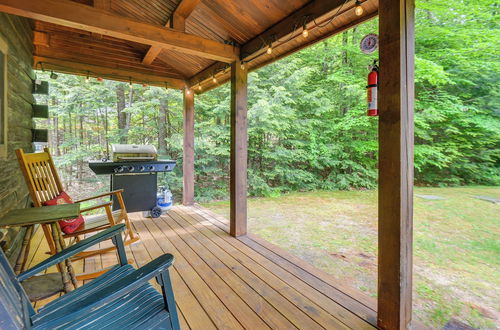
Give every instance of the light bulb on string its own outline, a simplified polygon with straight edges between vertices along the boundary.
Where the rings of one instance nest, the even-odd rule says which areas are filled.
[[[357,0],[355,4],[355,13],[357,16],[361,16],[364,12],[364,10],[362,6],[361,7],[361,2],[358,0]]]
[[[243,70],[245,70],[245,62],[243,61],[241,61],[240,68]]]
[[[269,44],[269,45],[266,51],[267,54],[270,55],[272,54],[272,44]]]
[[[309,32],[305,24],[303,26],[302,36],[305,38],[307,38],[309,36]]]
[[[212,78],[213,83],[217,83],[217,79],[214,74]]]
[[[132,88],[133,86],[132,79],[133,78],[129,77],[129,87]]]
[[[198,84],[198,90],[201,91],[202,89],[202,88],[201,84]]]
[[[191,90],[188,88],[187,87],[185,93],[186,91],[186,95],[190,95],[191,94]]]
[[[87,74],[87,75],[85,79],[85,82],[88,83],[90,82],[90,76],[88,71]]]

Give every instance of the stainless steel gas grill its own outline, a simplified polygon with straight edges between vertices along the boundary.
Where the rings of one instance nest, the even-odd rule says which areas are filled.
[[[89,161],[89,166],[93,172],[99,175],[110,174],[110,184],[112,190],[120,189],[124,189],[123,196],[125,203],[128,212],[147,211],[151,211],[151,216],[156,217],[161,214],[156,205],[157,183],[157,172],[170,172],[176,167],[176,161],[172,160],[158,160],[156,148],[151,145],[112,144],[112,157],[113,161],[108,160],[98,161]],[[113,200],[113,209],[115,210],[119,208],[117,200]]]

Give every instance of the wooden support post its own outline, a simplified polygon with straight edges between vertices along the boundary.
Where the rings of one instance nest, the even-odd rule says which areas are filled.
[[[232,63],[231,68],[231,148],[230,171],[230,234],[235,237],[245,235],[247,231],[247,72],[245,68],[242,68],[240,60]]]
[[[194,95],[193,91],[189,89],[184,89],[184,133],[183,156],[183,205],[192,205],[194,202],[194,174],[195,176],[194,167]]]
[[[379,2],[380,64],[379,87],[379,183],[378,280],[378,326],[383,329],[407,329],[411,327],[412,313],[412,249],[413,185],[413,150],[414,142],[413,119],[414,97],[414,0],[388,0]]]

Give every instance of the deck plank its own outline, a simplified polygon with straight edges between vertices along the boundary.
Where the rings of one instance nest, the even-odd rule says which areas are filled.
[[[182,277],[211,319],[217,328],[221,328],[242,329],[241,325],[238,321],[227,309],[223,303],[198,274],[171,242],[166,237],[162,237],[161,231],[154,225],[153,220],[146,219],[133,222],[139,228],[143,225],[141,232],[149,231],[152,237],[160,248],[159,253],[172,253],[175,257],[174,267]]]
[[[250,234],[239,237],[237,240],[247,246],[242,249],[252,256],[256,251],[267,260],[257,257],[263,264],[273,268],[277,265],[316,290],[311,291],[306,287],[302,287],[306,293],[315,292],[324,295],[329,299],[341,305],[344,310],[355,314],[355,319],[360,317],[373,326],[376,324],[375,300],[352,288],[348,288],[344,285],[339,284],[334,280],[332,276],[322,272],[318,269],[297,257],[291,255],[290,253],[255,235]],[[227,232],[227,223],[223,217],[217,215],[210,211],[199,206],[187,209],[187,212],[194,211],[202,217]],[[312,297],[310,298],[318,301],[318,298]],[[334,307],[327,303],[326,307],[329,306]],[[323,298],[319,301],[325,302]]]
[[[203,259],[183,240],[188,239],[182,231],[172,222],[167,222],[160,219],[155,219],[155,221],[147,222],[147,226],[156,227],[154,231],[159,231],[163,233],[164,237],[169,240],[179,254],[185,259],[218,297],[228,310],[239,322],[245,328],[267,329],[269,328],[245,303],[207,264]]]
[[[342,322],[343,324],[353,326],[359,329],[372,328],[372,326],[368,324],[350,311],[325,295],[321,292],[310,286],[300,278],[287,271],[246,245],[238,239],[230,237],[224,239],[235,248],[257,263],[261,267],[290,285],[297,293],[315,303],[323,311],[332,315],[327,317],[328,319],[335,318]],[[201,221],[209,219],[208,217],[203,217],[191,208],[184,210],[185,214],[196,217]]]
[[[257,236],[250,234],[237,238],[228,235],[228,220],[196,204],[191,207],[177,206],[158,219],[145,219],[140,212],[128,214],[140,240],[136,243],[126,247],[127,256],[134,261],[135,267],[140,267],[164,253],[172,253],[176,259],[170,273],[182,329],[214,329],[219,328],[240,329],[335,329],[344,328],[361,329],[374,328],[375,312],[370,300],[354,289],[345,289],[332,277]],[[115,264],[118,260],[115,251],[107,254],[88,258],[83,262],[75,263],[75,270],[89,272]],[[46,258],[47,245],[42,233],[38,231],[34,235],[28,261],[32,265]],[[100,248],[108,247],[112,243],[107,241],[100,244]],[[159,284],[152,280],[155,289],[160,290]],[[42,301],[36,305],[40,306],[49,301]]]
[[[296,286],[305,285],[302,281],[293,279],[284,272],[281,272],[276,268],[271,271],[267,269],[239,249],[241,242],[230,236],[224,231],[205,218],[199,216],[196,212],[192,211],[188,208],[182,208],[182,212],[175,210],[172,212],[177,212],[194,226],[205,226],[217,236],[217,244],[231,254],[239,259],[240,263],[249,269],[262,280],[287,299],[304,313],[323,327],[328,329],[333,328],[347,328],[346,323],[328,312],[318,304],[318,301],[314,301],[302,293],[298,291]],[[357,322],[356,327],[361,327],[365,325],[361,322]],[[357,317],[354,321],[360,321]],[[342,316],[344,315],[337,313]]]
[[[195,329],[214,329],[216,328],[213,322],[199,302],[189,286],[186,283],[184,277],[182,277],[178,271],[179,266],[177,260],[174,261],[174,266],[171,270],[171,276],[172,284],[176,301],[186,320],[190,328]],[[134,218],[132,223],[134,227],[139,233],[140,238],[151,258],[155,258],[164,253],[149,231],[145,227],[140,219]]]
[[[265,328],[268,326],[272,328],[285,328],[289,329],[295,327],[250,286],[235,274],[232,269],[218,258],[223,258],[220,253],[215,254],[199,240],[197,231],[191,227],[186,228],[173,217],[177,217],[173,214],[169,214],[161,218],[162,226],[168,226],[174,228],[178,234],[196,253],[211,269],[214,272],[226,283],[226,287],[238,295],[242,303],[232,306],[231,308],[241,309],[250,314],[258,315],[266,324],[255,323],[254,327]]]
[[[346,285],[333,277],[333,276],[319,269],[279,247],[252,233],[248,233],[244,238],[250,239],[277,255],[288,262],[288,264],[292,265],[297,268],[301,268],[305,271],[327,284],[334,290],[341,294],[340,299],[350,299],[367,307],[372,311],[375,316],[377,300],[350,286]],[[219,221],[228,231],[229,220],[195,203],[194,207],[196,211],[208,217]]]

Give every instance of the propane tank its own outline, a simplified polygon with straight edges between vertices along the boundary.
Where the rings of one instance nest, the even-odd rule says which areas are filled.
[[[378,75],[379,69],[375,61],[372,66],[371,71],[368,75],[367,96],[368,107],[367,116],[378,116]]]
[[[161,208],[163,214],[167,211],[172,207],[173,203],[173,196],[170,190],[166,187],[160,186],[157,195],[157,206]]]

